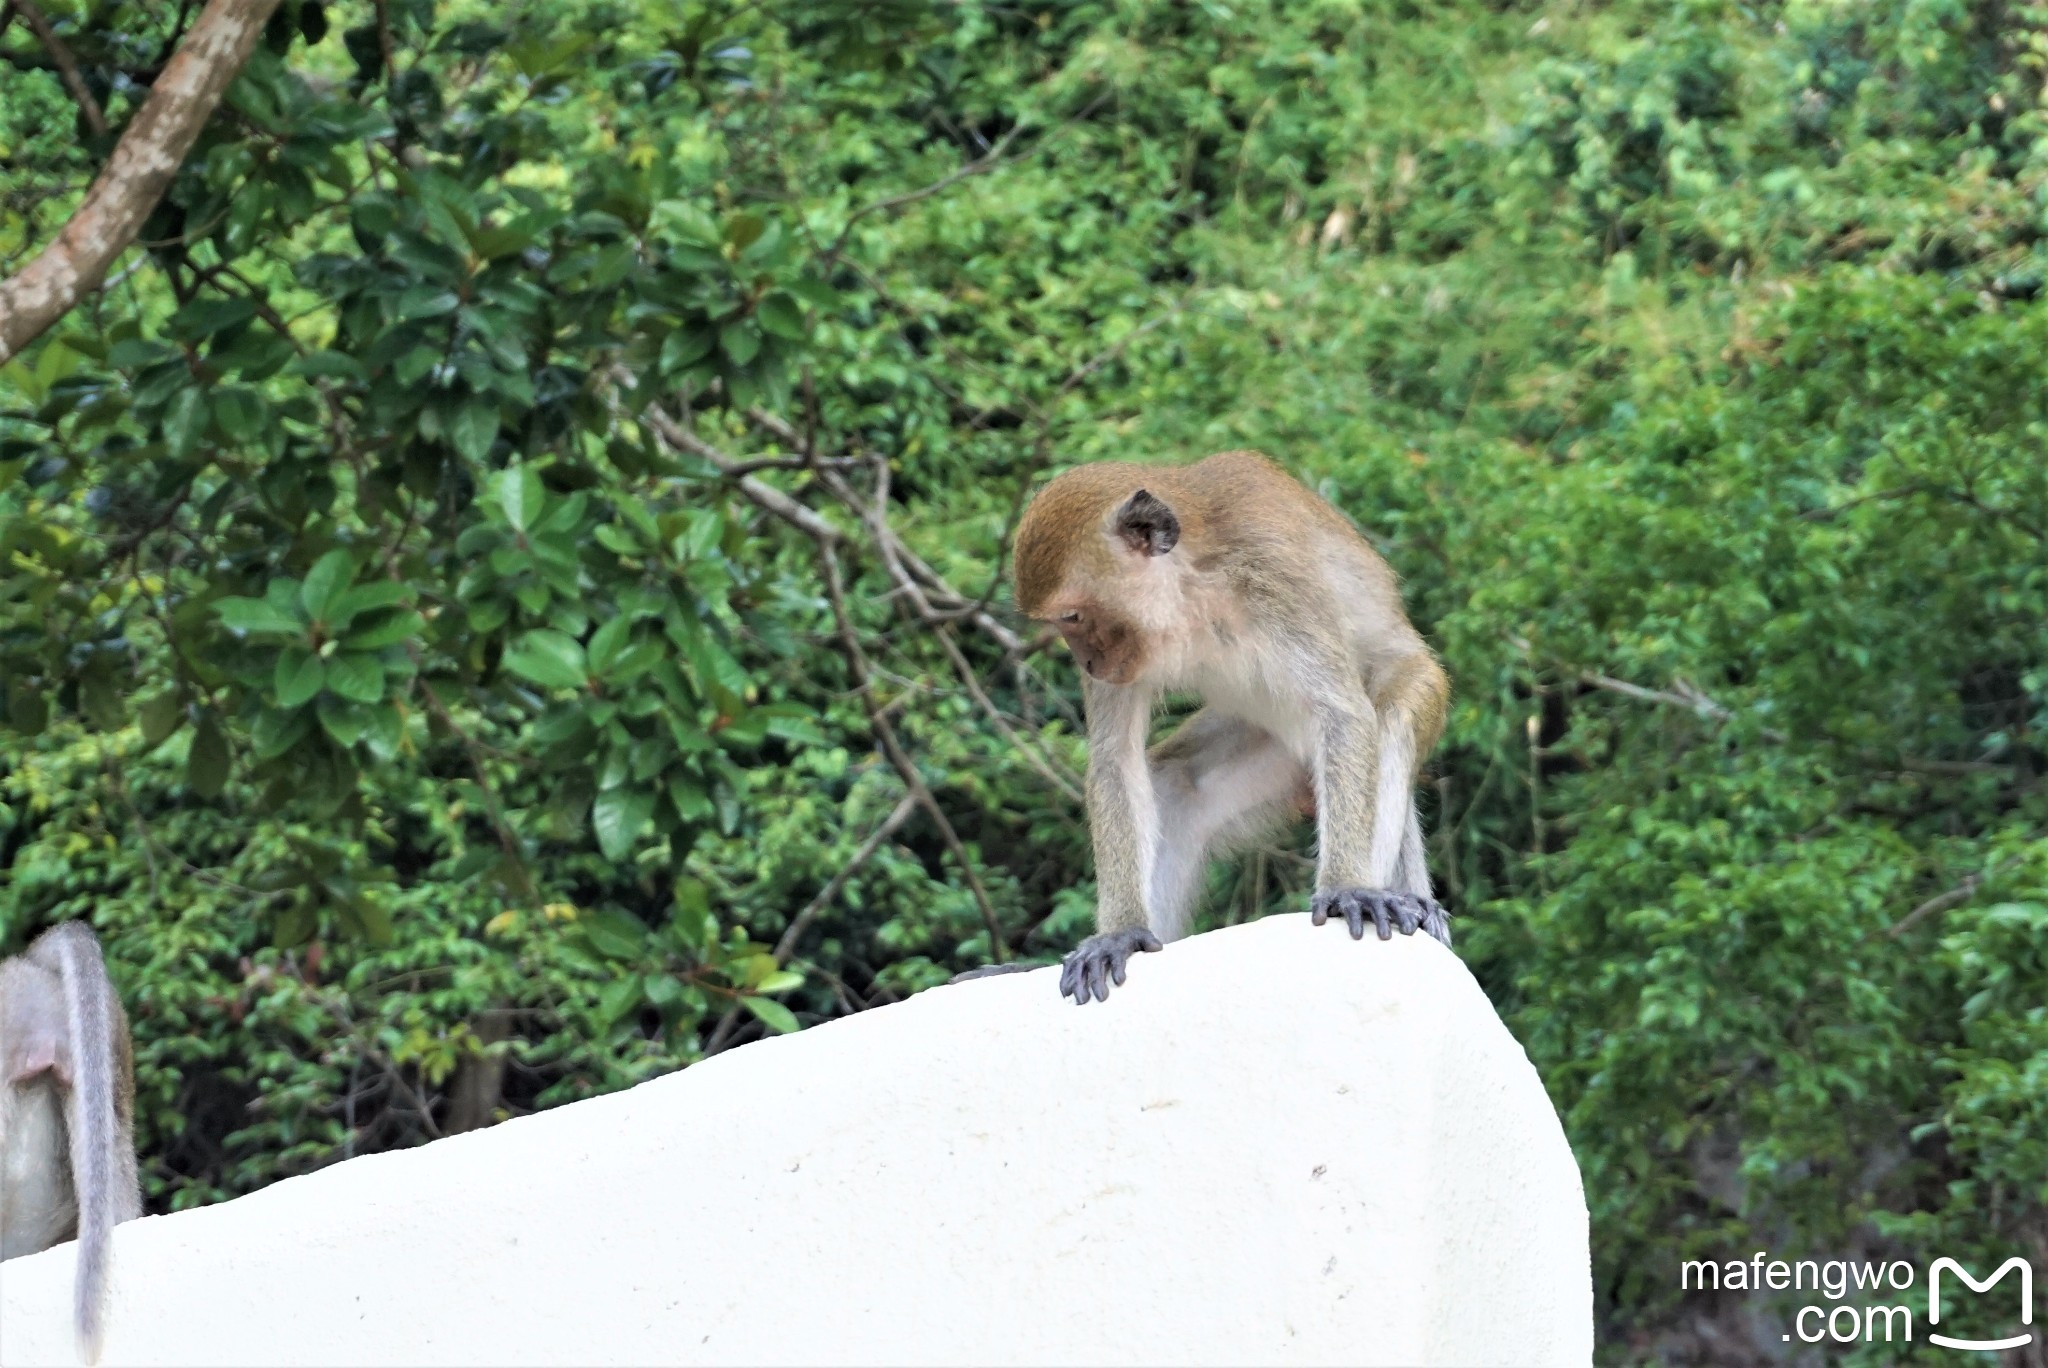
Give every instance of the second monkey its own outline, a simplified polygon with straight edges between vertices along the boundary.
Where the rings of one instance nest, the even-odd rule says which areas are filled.
[[[1104,462],[1068,470],[1037,495],[1020,522],[1015,544],[1016,598],[1022,613],[1056,627],[1081,665],[1090,745],[1087,796],[1098,881],[1097,932],[1064,959],[1060,991],[1082,1005],[1124,982],[1130,957],[1185,935],[1209,858],[1244,844],[1298,810],[1305,791],[1313,794],[1320,849],[1312,921],[1339,917],[1359,939],[1369,918],[1381,938],[1422,930],[1449,945],[1448,921],[1433,897],[1413,790],[1418,768],[1442,732],[1449,692],[1446,675],[1405,614],[1393,571],[1337,510],[1260,454],[1230,451],[1181,468]],[[1148,752],[1146,734],[1155,702],[1172,689],[1199,693],[1205,707]]]

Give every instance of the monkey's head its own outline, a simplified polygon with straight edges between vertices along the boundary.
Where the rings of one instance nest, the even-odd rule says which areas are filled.
[[[1017,528],[1014,558],[1017,602],[1025,616],[1054,625],[1088,675],[1111,684],[1129,684],[1143,673],[1149,656],[1145,608],[1160,598],[1166,586],[1156,583],[1160,560],[1173,551],[1181,536],[1181,522],[1169,505],[1142,486],[1146,477],[1158,484],[1172,477],[1158,468],[1108,463],[1079,467],[1056,478],[1032,502]]]

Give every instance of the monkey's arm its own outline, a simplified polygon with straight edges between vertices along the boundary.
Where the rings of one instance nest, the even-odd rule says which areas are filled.
[[[1087,799],[1098,886],[1097,932],[1063,960],[1060,991],[1078,1004],[1106,1000],[1111,985],[1125,982],[1127,961],[1135,952],[1159,950],[1160,943],[1149,927],[1145,898],[1158,838],[1156,803],[1144,744],[1152,697],[1143,688],[1112,685],[1083,677],[1090,746]]]
[[[1361,940],[1368,916],[1383,941],[1396,929],[1406,936],[1421,928],[1448,945],[1448,930],[1440,907],[1431,898],[1395,887],[1403,840],[1412,809],[1412,779],[1416,756],[1415,722],[1398,691],[1376,704],[1353,666],[1343,659],[1325,659],[1307,673],[1302,685],[1313,703],[1317,740],[1314,775],[1319,847],[1317,890],[1311,902],[1312,921],[1319,926],[1335,914]]]

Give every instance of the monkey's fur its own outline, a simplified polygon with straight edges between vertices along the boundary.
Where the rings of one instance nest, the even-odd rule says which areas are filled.
[[[1440,737],[1450,691],[1445,673],[1405,615],[1394,573],[1338,511],[1257,452],[1228,452],[1179,468],[1105,462],[1076,468],[1054,479],[1027,508],[1015,538],[1016,597],[1023,614],[1056,626],[1082,666],[1090,746],[1088,802],[1098,878],[1097,933],[1065,959],[1060,990],[1082,1004],[1123,983],[1130,955],[1184,935],[1209,856],[1243,844],[1313,800],[1320,856],[1311,918],[1318,926],[1335,913],[1360,940],[1369,916],[1382,939],[1421,928],[1449,945],[1448,921],[1432,895],[1412,788],[1419,765]],[[1148,754],[1144,742],[1154,702],[1169,689],[1197,692],[1206,706]]]
[[[106,972],[98,940],[86,923],[65,922],[44,933],[19,956],[0,962],[0,1259],[37,1252],[76,1235],[75,1319],[81,1348],[88,1361],[96,1360],[100,1345],[111,1226],[140,1215],[139,1185],[133,1135],[133,1062],[128,1022]]]

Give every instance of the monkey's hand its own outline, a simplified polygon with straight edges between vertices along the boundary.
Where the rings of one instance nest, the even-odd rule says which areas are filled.
[[[1436,900],[1396,890],[1343,889],[1317,892],[1311,902],[1311,922],[1318,927],[1335,915],[1347,925],[1354,939],[1363,939],[1368,915],[1382,941],[1390,939],[1394,929],[1408,936],[1420,929],[1447,947],[1451,945],[1447,914]]]
[[[1063,959],[1060,990],[1063,996],[1071,997],[1077,1006],[1086,1004],[1089,1000],[1106,1001],[1111,983],[1120,986],[1125,982],[1128,962],[1134,953],[1160,951],[1162,943],[1146,928],[1135,928],[1094,935],[1084,941]]]

